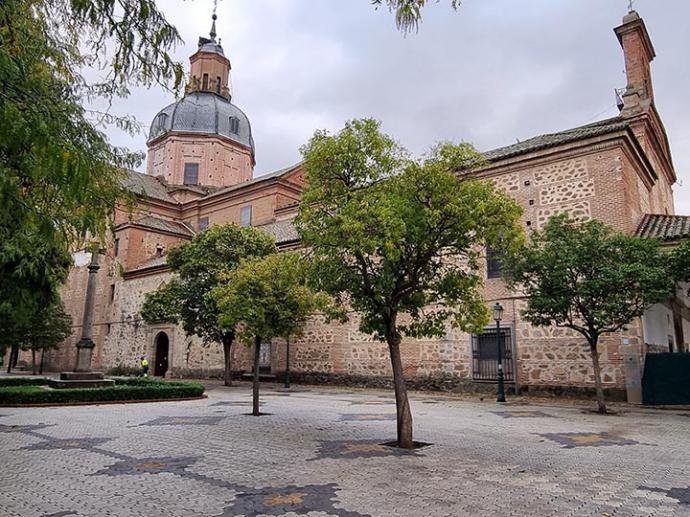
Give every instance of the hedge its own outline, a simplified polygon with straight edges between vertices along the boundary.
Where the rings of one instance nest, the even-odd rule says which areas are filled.
[[[47,378],[23,377],[9,377],[7,378],[0,378],[0,388],[6,387],[19,386],[38,386],[47,384]]]
[[[182,381],[164,381],[140,379],[117,379],[115,386],[99,388],[82,388],[50,389],[35,385],[13,386],[0,388],[0,404],[38,404],[94,402],[171,399],[198,397],[204,393],[205,388],[202,384]]]

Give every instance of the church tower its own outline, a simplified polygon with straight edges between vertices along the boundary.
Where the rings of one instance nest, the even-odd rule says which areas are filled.
[[[210,38],[200,37],[197,50],[190,58],[190,72],[183,98],[164,108],[153,118],[148,139],[147,174],[161,178],[170,185],[181,185],[189,187],[225,187],[251,180],[255,163],[255,152],[250,123],[246,115],[231,102],[230,61],[225,55],[220,40],[216,40],[216,16],[214,12]]]

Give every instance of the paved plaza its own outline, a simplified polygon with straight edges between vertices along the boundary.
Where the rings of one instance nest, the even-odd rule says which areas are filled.
[[[264,389],[263,417],[248,416],[250,391],[245,387],[209,389],[208,399],[182,402],[49,408],[0,408],[0,515],[30,517],[91,517],[114,516],[168,517],[293,516],[297,515],[355,517],[368,516],[690,516],[690,412],[629,410],[614,416],[590,415],[578,407],[510,404],[503,406],[487,401],[467,401],[425,394],[412,395],[416,439],[431,445],[407,452],[381,445],[395,438],[393,395],[385,392],[311,388],[286,392]]]

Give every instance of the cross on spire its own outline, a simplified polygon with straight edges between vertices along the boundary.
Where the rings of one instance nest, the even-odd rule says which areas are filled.
[[[632,12],[634,9],[634,5],[633,7],[634,1],[635,0],[629,0],[628,4],[628,8],[629,12]]]
[[[210,33],[211,40],[214,42],[217,34],[216,31],[216,25],[217,13],[216,15],[218,0],[214,0],[214,4],[212,18],[213,21]]]

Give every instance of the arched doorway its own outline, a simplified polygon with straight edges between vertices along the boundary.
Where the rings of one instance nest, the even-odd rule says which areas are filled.
[[[166,373],[168,369],[169,345],[169,338],[165,332],[160,332],[155,339],[155,358],[153,375],[163,377]]]

